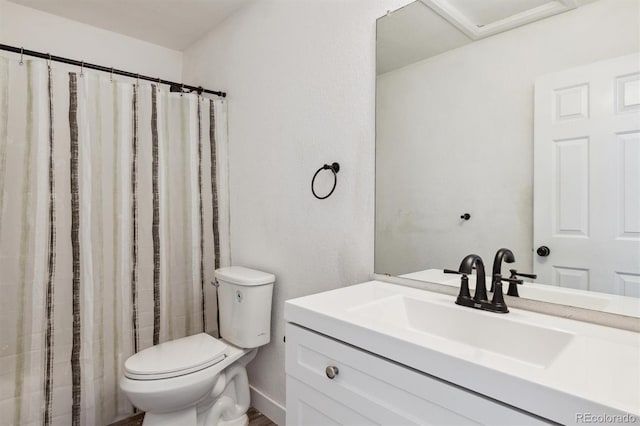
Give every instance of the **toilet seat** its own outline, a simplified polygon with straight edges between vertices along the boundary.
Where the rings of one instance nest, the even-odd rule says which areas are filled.
[[[226,358],[225,352],[227,348],[226,344],[205,333],[202,333],[166,342],[145,349],[132,356],[124,363],[124,376],[133,380],[151,380],[166,379],[185,375],[199,371],[221,362]]]

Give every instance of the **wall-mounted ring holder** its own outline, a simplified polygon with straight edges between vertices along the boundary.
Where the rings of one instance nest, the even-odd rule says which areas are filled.
[[[318,199],[322,200],[327,198],[332,195],[336,187],[337,183],[337,174],[340,169],[339,163],[335,162],[330,165],[326,164],[317,170],[313,176],[311,184],[311,189],[314,196]],[[318,196],[316,193],[314,188],[315,180],[319,173],[324,170],[331,170],[334,176],[334,180],[333,187],[327,195],[323,196]]]

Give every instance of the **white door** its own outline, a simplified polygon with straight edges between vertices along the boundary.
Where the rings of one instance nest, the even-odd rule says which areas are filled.
[[[633,54],[539,77],[535,85],[534,174],[534,233],[533,264],[539,282],[565,287],[640,297],[640,56]],[[543,245],[550,249],[548,256],[541,256],[537,252]]]

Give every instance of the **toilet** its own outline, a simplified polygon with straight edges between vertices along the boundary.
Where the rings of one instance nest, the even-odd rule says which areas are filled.
[[[223,267],[215,271],[218,290],[221,338],[217,339],[205,333],[198,334],[158,344],[138,352],[127,359],[124,365],[124,374],[120,381],[120,387],[133,405],[145,413],[143,425],[148,426],[182,425],[187,426],[248,426],[247,410],[250,403],[249,386],[245,367],[255,356],[259,347],[269,343],[272,293],[275,275],[242,267]]]

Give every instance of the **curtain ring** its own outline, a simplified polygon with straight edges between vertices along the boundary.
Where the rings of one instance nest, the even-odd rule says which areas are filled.
[[[335,162],[330,165],[326,164],[319,168],[315,173],[312,179],[311,186],[312,194],[318,199],[322,200],[327,198],[332,195],[336,187],[337,183],[337,174],[340,169],[339,163]],[[329,170],[333,173],[334,179],[333,187],[327,195],[323,196],[318,196],[315,191],[314,185],[316,177],[323,170]]]
[[[23,55],[24,53],[24,49],[25,48],[21,47],[20,52],[20,60],[19,65],[24,65]]]
[[[140,87],[139,86],[139,75],[140,75],[138,72],[136,79],[136,86]]]
[[[184,85],[185,84],[181,83],[181,96],[183,96],[184,92]]]
[[[110,81],[113,82],[113,79],[114,69],[115,68],[111,67],[110,76]]]
[[[80,77],[83,77],[84,75],[84,61],[85,60],[81,61],[81,64]]]
[[[49,52],[48,55],[47,65],[50,70],[51,67],[51,55]]]

